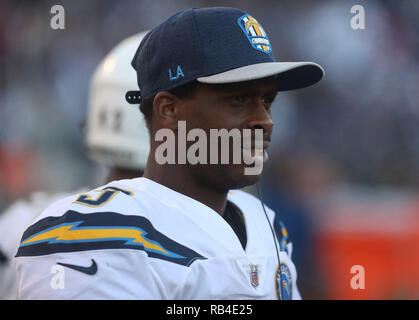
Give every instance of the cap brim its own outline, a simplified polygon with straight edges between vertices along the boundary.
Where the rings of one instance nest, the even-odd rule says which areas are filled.
[[[298,89],[306,87],[315,84],[323,78],[325,72],[321,66],[312,62],[265,62],[267,63],[262,63],[245,66],[217,74],[209,76],[197,78],[198,82],[209,84],[220,84],[233,83],[254,80],[277,75],[278,91],[284,91]]]

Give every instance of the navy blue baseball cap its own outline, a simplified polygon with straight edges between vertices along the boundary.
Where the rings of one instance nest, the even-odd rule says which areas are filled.
[[[131,91],[127,93],[126,98],[128,102],[135,104],[146,98],[152,97],[159,92],[173,89],[195,80],[202,83],[213,84],[223,84],[253,80],[277,75],[278,91],[284,91],[302,88],[315,84],[324,76],[324,69],[319,65],[312,62],[276,62],[269,38],[262,26],[254,17],[238,9],[223,7],[207,8],[189,9],[177,13],[161,24],[151,30],[142,40],[131,63],[137,73],[137,80],[140,91]]]

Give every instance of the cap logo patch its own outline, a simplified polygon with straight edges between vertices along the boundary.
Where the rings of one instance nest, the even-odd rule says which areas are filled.
[[[253,48],[267,54],[271,52],[272,48],[266,33],[262,27],[255,18],[247,14],[238,19],[238,23],[242,30],[245,34]]]

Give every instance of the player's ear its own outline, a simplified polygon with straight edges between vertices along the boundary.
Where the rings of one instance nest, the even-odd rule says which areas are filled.
[[[153,107],[153,118],[157,120],[160,128],[168,128],[176,131],[180,113],[178,99],[176,96],[166,91],[162,91],[157,94],[154,98]]]

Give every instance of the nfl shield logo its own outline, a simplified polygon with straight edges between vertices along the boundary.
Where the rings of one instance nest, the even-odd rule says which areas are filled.
[[[259,266],[250,264],[249,266],[250,268],[250,275],[251,285],[255,288],[259,285],[258,272],[258,267]]]

